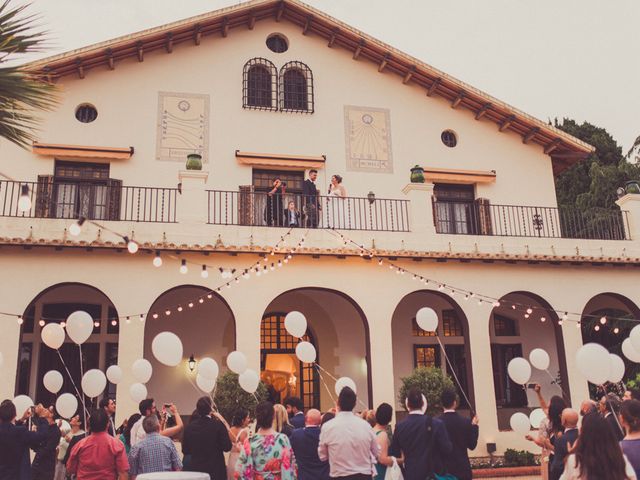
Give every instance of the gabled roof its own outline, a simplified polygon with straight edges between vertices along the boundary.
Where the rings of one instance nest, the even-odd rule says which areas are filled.
[[[163,49],[170,53],[176,43],[191,42],[198,46],[203,36],[216,35],[226,37],[233,28],[253,29],[256,21],[265,19],[286,20],[300,26],[304,35],[312,34],[325,38],[329,48],[343,48],[353,52],[353,59],[373,62],[378,65],[378,72],[390,72],[399,76],[403,84],[413,83],[424,87],[425,96],[439,96],[450,102],[452,108],[471,110],[477,121],[483,119],[496,123],[500,132],[509,130],[521,136],[523,143],[539,144],[552,157],[554,173],[557,174],[585,157],[594,150],[592,146],[479,90],[336,19],[297,0],[252,0],[244,3],[110,40],[33,62],[24,66],[30,71],[45,75],[52,81],[65,76],[74,75],[84,78],[87,72],[95,68],[115,68],[118,61],[135,56],[142,63],[147,52]]]

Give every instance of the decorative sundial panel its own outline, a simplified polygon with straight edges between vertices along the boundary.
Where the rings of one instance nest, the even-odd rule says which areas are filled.
[[[174,161],[186,161],[186,156],[191,153],[201,154],[203,163],[208,162],[209,122],[209,95],[203,94],[198,94],[159,92],[158,107],[158,123],[156,156],[157,160]]]
[[[393,173],[390,124],[390,113],[389,109],[369,107],[349,106],[344,107],[345,115],[345,139],[348,171],[361,171],[381,173]]]

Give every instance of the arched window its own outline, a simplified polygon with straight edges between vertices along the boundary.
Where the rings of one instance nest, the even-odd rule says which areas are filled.
[[[286,64],[280,69],[280,107],[281,111],[289,111],[313,113],[314,109],[313,78],[312,73],[308,66],[300,62],[294,61]]]
[[[277,110],[277,90],[276,85],[277,69],[271,62],[263,58],[255,58],[248,61],[245,65],[243,71],[243,108],[266,110]]]

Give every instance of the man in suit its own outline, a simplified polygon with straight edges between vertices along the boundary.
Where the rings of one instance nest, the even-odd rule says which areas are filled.
[[[225,419],[218,413],[213,411],[211,397],[201,397],[197,402],[196,407],[199,417],[189,423],[185,430],[182,446],[182,452],[186,455],[191,455],[189,467],[184,470],[208,473],[212,480],[226,480],[227,474],[223,452],[229,452],[232,446],[229,434],[229,427]]]
[[[309,228],[318,228],[321,206],[319,196],[319,192],[315,184],[318,174],[317,170],[313,169],[309,171],[309,178],[303,182],[303,208],[306,219],[306,226]]]
[[[310,409],[307,413],[305,419],[305,427],[294,430],[290,439],[298,467],[298,480],[329,480],[329,463],[326,461],[320,461],[318,454],[318,448],[320,436],[320,427],[322,418],[321,412],[315,409]]]
[[[305,422],[304,407],[303,403],[301,399],[297,397],[287,397],[283,402],[289,416],[289,420],[294,429],[302,428],[305,427]]]
[[[569,451],[575,443],[578,437],[579,433],[577,426],[579,418],[579,413],[569,407],[563,410],[561,417],[561,423],[565,430],[561,436],[555,440],[554,447],[554,457],[550,469],[550,480],[559,480],[564,470],[564,463]]]
[[[625,436],[621,426],[617,418],[621,403],[619,397],[613,393],[608,393],[600,399],[599,405],[601,414],[608,423],[618,441],[621,441]]]
[[[442,466],[439,460],[451,454],[452,450],[452,444],[442,421],[424,414],[427,406],[426,401],[418,388],[411,388],[407,394],[406,406],[409,411],[407,418],[398,424],[392,440],[390,455],[399,458],[404,454],[404,480],[422,480],[442,470]]]
[[[459,415],[456,411],[458,404],[458,400],[456,392],[453,388],[447,388],[442,392],[441,401],[445,412],[439,417],[445,426],[453,447],[451,454],[445,458],[445,465],[447,473],[455,476],[459,480],[471,480],[472,474],[467,450],[473,450],[477,447],[479,433],[478,420],[475,416],[471,419]]]
[[[100,408],[104,409],[107,415],[109,422],[107,429],[107,433],[112,436],[116,437],[115,417],[116,409],[116,405],[115,400],[106,396],[100,400],[99,405]]]

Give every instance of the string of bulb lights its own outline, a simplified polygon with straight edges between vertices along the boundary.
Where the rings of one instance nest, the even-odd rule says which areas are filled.
[[[353,245],[357,247],[361,257],[366,257],[371,260],[376,260],[379,266],[387,265],[390,270],[394,270],[399,275],[411,274],[412,280],[421,282],[427,285],[434,285],[438,291],[448,293],[454,298],[458,295],[466,301],[473,299],[477,301],[479,305],[490,305],[495,308],[499,307],[504,303],[511,305],[512,310],[522,313],[526,320],[536,313],[541,313],[540,320],[543,323],[547,321],[546,313],[552,312],[559,316],[558,325],[562,326],[564,322],[575,322],[577,328],[582,327],[582,319],[591,318],[600,321],[594,325],[594,330],[598,331],[611,320],[638,323],[638,319],[625,317],[617,317],[609,315],[604,316],[578,313],[533,305],[529,305],[518,302],[507,301],[492,296],[476,292],[426,277],[422,274],[411,271],[379,255],[373,250],[365,247],[337,230],[327,230],[338,236],[345,246]],[[613,331],[616,335],[621,331],[618,327],[614,327]],[[577,319],[571,318],[571,316],[579,317]]]

